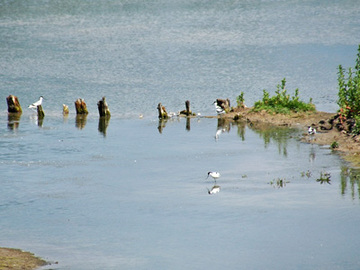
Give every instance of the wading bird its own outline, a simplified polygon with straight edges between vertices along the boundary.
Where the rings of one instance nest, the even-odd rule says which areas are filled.
[[[208,174],[207,179],[210,175],[216,182],[216,179],[220,177],[220,173],[218,172],[208,172]]]

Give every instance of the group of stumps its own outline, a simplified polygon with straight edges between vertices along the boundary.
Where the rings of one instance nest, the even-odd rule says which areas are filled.
[[[19,101],[18,97],[17,97],[13,95],[9,95],[6,99],[8,108],[8,113],[15,114],[22,114],[22,108]],[[109,117],[111,116],[105,96],[102,99],[97,102],[100,117]],[[78,98],[75,102],[75,107],[77,116],[78,115],[87,115],[88,113],[87,106],[84,100],[85,99]],[[44,118],[45,114],[42,107],[42,98],[41,96],[39,102],[37,102],[29,106],[29,108],[36,108],[37,112],[39,118]],[[69,108],[67,105],[63,104],[63,114],[65,115],[69,114]]]

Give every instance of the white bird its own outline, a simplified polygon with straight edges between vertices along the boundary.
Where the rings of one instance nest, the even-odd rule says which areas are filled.
[[[218,172],[208,172],[208,174],[207,179],[210,175],[216,182],[216,179],[220,177],[220,173]]]
[[[316,129],[311,126],[309,126],[308,129],[308,135],[315,135],[316,133]]]
[[[44,96],[40,96],[39,100],[35,102],[28,106],[28,108],[33,109],[37,109],[37,105],[38,106],[42,105],[43,97]]]
[[[219,192],[220,192],[220,186],[216,185],[214,185],[211,189],[210,191],[208,188],[208,194],[209,194],[212,195],[210,194],[215,194]]]

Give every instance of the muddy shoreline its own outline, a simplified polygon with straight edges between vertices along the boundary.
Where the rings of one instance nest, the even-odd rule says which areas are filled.
[[[270,125],[301,129],[304,135],[302,139],[304,142],[328,146],[339,153],[342,158],[354,167],[360,167],[360,135],[355,136],[344,130],[340,130],[336,126],[334,119],[336,119],[338,114],[318,111],[312,112],[293,113],[288,115],[278,114],[270,114],[265,111],[255,112],[250,108],[238,108],[229,113],[219,116],[232,121],[245,121],[254,126],[261,126]],[[309,126],[315,127],[317,131],[316,135],[310,140],[308,138],[307,131]],[[330,146],[336,143],[336,147],[334,148]]]

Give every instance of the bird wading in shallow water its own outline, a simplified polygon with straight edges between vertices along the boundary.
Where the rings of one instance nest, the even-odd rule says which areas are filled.
[[[43,97],[44,96],[40,96],[39,100],[35,102],[28,106],[28,108],[33,109],[37,109],[38,106],[42,105]]]
[[[210,175],[216,182],[216,179],[220,177],[220,173],[218,172],[208,172],[208,174],[207,179]]]

